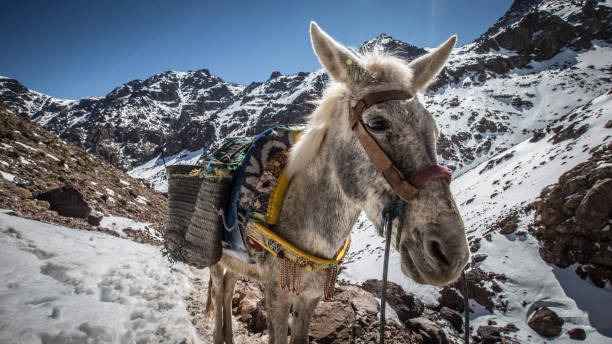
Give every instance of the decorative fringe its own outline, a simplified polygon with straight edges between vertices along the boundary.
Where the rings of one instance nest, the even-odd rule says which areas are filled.
[[[331,267],[327,270],[327,274],[325,282],[324,291],[324,300],[325,302],[329,302],[333,299],[335,291],[335,286],[338,275],[338,266],[337,264],[332,267]]]
[[[280,286],[281,290],[289,291],[296,295],[300,295],[300,291],[303,267],[299,265],[284,256],[280,263]],[[324,298],[325,302],[329,302],[333,299],[335,291],[335,286],[339,271],[338,264],[337,264],[326,270],[326,278],[324,284]]]
[[[302,272],[302,268],[289,259],[285,258],[281,258],[280,269],[280,286],[281,290],[285,290],[291,292],[296,295],[300,295],[300,291]]]

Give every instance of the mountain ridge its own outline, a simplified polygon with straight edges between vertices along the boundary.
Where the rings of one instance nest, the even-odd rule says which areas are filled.
[[[285,76],[275,71],[266,82],[254,82],[247,86],[227,82],[213,75],[206,69],[187,72],[166,72],[152,76],[144,80],[134,80],[119,86],[104,97],[93,97],[76,100],[61,100],[29,90],[15,80],[6,78],[0,79],[0,103],[14,111],[28,113],[32,119],[63,138],[81,146],[124,170],[130,170],[164,154],[171,156],[183,151],[210,150],[226,136],[253,135],[271,126],[283,123],[303,123],[306,116],[315,109],[312,102],[321,96],[327,77],[322,70]],[[533,65],[574,49],[581,49],[599,39],[611,44],[610,7],[594,1],[578,2],[552,0],[544,1],[521,0],[515,2],[498,22],[473,42],[455,49],[446,67],[433,83],[425,97],[429,98],[442,90],[470,78],[472,84],[502,77],[509,72],[516,69],[533,70]],[[472,126],[459,131],[459,137],[441,137],[439,152],[447,163],[459,170],[477,160],[473,152],[491,153],[491,147],[483,146],[467,148],[458,143],[468,132],[479,129]],[[423,54],[425,50],[382,34],[362,44],[360,51],[375,49],[384,50],[408,61]],[[479,128],[487,128],[498,133],[508,127],[508,123],[486,118]],[[520,96],[509,100],[526,107],[533,101]],[[576,63],[564,61],[565,69]],[[466,110],[481,112],[480,108]],[[585,36],[576,42],[577,35]]]

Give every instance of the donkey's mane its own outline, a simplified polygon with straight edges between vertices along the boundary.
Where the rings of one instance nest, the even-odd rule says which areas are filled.
[[[324,91],[323,96],[314,112],[308,118],[306,129],[301,138],[292,149],[287,167],[287,174],[291,176],[303,169],[311,162],[317,153],[333,121],[333,117],[337,110],[338,101],[345,96],[355,96],[360,97],[368,93],[388,89],[405,90],[414,94],[414,90],[410,87],[412,83],[413,73],[406,62],[383,51],[375,45],[372,50],[362,55],[354,52],[360,58],[360,62],[366,72],[373,76],[377,82],[356,84],[348,86],[338,82],[332,81]]]

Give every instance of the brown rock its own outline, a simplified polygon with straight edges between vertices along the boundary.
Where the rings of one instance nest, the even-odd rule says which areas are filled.
[[[103,214],[97,211],[92,211],[92,213],[88,215],[87,220],[88,223],[94,226],[100,226],[102,220],[104,216]]]
[[[546,337],[556,337],[561,333],[562,327],[564,320],[559,317],[555,312],[551,310],[546,307],[542,307],[535,312],[528,322],[529,327],[531,328],[539,334]]]
[[[407,327],[414,331],[420,332],[429,340],[425,341],[433,344],[450,344],[443,330],[437,324],[430,320],[426,318],[420,317],[416,317],[418,318],[409,319],[407,323]]]
[[[602,180],[597,181],[585,196],[576,210],[577,222],[580,225],[588,229],[595,230],[599,230],[608,223],[609,216],[612,212],[612,178],[607,178]]]
[[[405,322],[409,319],[420,316],[424,310],[424,306],[422,302],[412,294],[405,292],[398,284],[388,281],[387,284],[387,301],[395,311],[402,322]],[[366,281],[362,284],[362,288],[372,293],[380,298],[382,294],[382,280],[371,279]]]
[[[363,289],[356,286],[351,285],[347,285],[340,288],[341,292],[335,296],[335,300],[342,301],[349,303],[355,311],[356,313],[365,315],[366,314],[374,315],[378,314],[380,306],[378,302],[371,293]]]
[[[586,338],[586,332],[581,328],[575,328],[570,330],[569,329],[568,334],[569,338],[576,340],[585,340]]]
[[[492,299],[496,294],[487,287],[487,282],[493,279],[494,273],[490,275],[478,267],[470,269],[466,272],[465,276],[468,288],[468,294],[470,299],[472,299],[489,311],[492,312],[495,305]],[[451,284],[463,294],[463,283],[461,280]]]
[[[480,338],[480,342],[486,344],[501,343],[502,338],[501,337],[501,329],[498,327],[488,325],[486,326],[481,326],[477,329],[477,333]]]
[[[484,261],[488,256],[485,254],[475,254],[477,255],[473,255],[472,258],[473,263],[476,263]]]
[[[232,300],[233,314],[237,316],[239,320],[247,324],[250,331],[257,333],[263,332],[266,328],[266,315],[263,298],[263,294],[260,288],[256,283],[244,281],[241,280],[237,282],[233,299]]]
[[[77,190],[71,186],[63,186],[63,187],[51,190],[41,194],[37,195],[37,199],[49,202],[51,210],[57,211],[61,216],[81,218],[87,219],[91,209],[84,199],[83,195]]]
[[[544,260],[564,268],[577,263],[582,265],[574,270],[583,278],[588,277],[597,286],[604,287],[608,281],[612,281],[612,252],[610,242],[612,242],[612,232],[602,230],[612,218],[612,165],[612,145],[603,145],[590,150],[591,156],[588,161],[577,165],[559,177],[558,183],[544,188],[540,194],[540,200],[535,203],[535,229],[534,234],[542,244],[538,251]]]
[[[447,307],[442,307],[440,311],[440,315],[445,319],[449,321],[456,330],[460,332],[463,332],[463,318],[461,314],[456,311],[451,309]]]
[[[345,306],[339,301],[334,301],[330,302],[320,302],[315,311],[311,322],[309,335],[318,343],[348,343],[352,341],[352,329],[355,318],[355,314],[353,310]]]
[[[460,312],[464,312],[464,302],[463,298],[457,291],[453,289],[448,287],[444,287],[440,292],[440,296],[438,299],[440,306],[449,308]]]
[[[511,234],[517,229],[518,225],[515,223],[506,223],[501,229],[498,233],[506,235]]]

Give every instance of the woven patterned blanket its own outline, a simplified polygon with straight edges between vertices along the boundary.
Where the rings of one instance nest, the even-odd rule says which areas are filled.
[[[240,167],[237,172],[229,204],[224,215],[226,230],[223,234],[223,252],[233,256],[251,264],[255,263],[250,256],[246,241],[245,226],[248,221],[256,221],[266,225],[273,225],[277,223],[285,190],[288,185],[288,180],[281,175],[287,163],[288,153],[303,130],[302,126],[277,126],[266,131],[256,137],[248,150]]]

